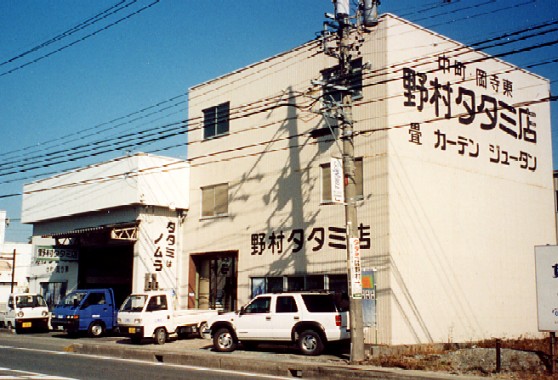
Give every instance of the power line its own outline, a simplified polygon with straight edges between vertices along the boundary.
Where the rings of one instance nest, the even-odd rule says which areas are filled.
[[[427,9],[433,9],[438,7],[438,4],[436,3],[432,3],[431,7]],[[484,5],[486,3],[480,3],[482,4],[477,4],[472,7],[479,7]],[[421,13],[425,12],[425,9],[422,9],[415,13]],[[34,147],[30,147],[36,152],[39,152],[36,150],[36,146],[32,146]],[[65,143],[69,143],[67,142],[71,141],[66,138],[68,137],[65,137]],[[440,15],[435,15],[437,16],[431,16],[428,18],[433,18],[438,16]],[[46,150],[43,148],[39,150],[42,151]],[[80,133],[82,132],[81,130]],[[41,146],[43,145],[42,143]]]
[[[12,58],[0,63],[0,67],[13,62],[26,56],[42,49],[52,44],[70,36],[75,33],[95,24],[111,15],[115,14],[135,3],[138,0],[134,0],[122,7],[126,0],[123,0],[118,3],[90,18],[89,18],[64,32],[34,47],[19,54]]]
[[[57,154],[62,154],[70,150],[75,150],[76,146],[67,149],[42,153],[50,149],[68,145],[69,143],[79,141],[82,145],[80,146],[91,144],[83,141],[85,138],[97,136],[104,132],[145,119],[163,112],[167,110],[187,103],[186,99],[148,113],[144,112],[185,95],[180,95],[164,102],[160,102],[154,106],[147,107],[135,112],[129,114],[125,116],[114,119],[108,122],[99,124],[93,127],[78,131],[72,134],[66,135],[60,144],[54,145],[49,148],[44,147],[40,148],[33,146],[2,154],[0,156],[5,156],[12,154],[12,157],[4,157],[4,166],[15,163],[19,163],[36,159],[40,159]],[[13,153],[26,152],[24,151],[32,149],[35,156],[30,156],[23,153],[13,157]],[[54,142],[60,141],[60,139],[55,139],[39,144],[41,146]],[[119,120],[123,120],[121,123],[110,126]],[[162,117],[165,118],[173,114],[168,114]],[[85,135],[83,134],[90,131],[95,131]],[[137,118],[131,119],[130,118],[137,115]],[[106,125],[109,125],[103,129],[100,128]],[[67,137],[76,136],[72,139]],[[178,111],[185,111],[185,109],[181,109]],[[128,130],[134,130],[136,127]],[[106,141],[105,137],[102,141]],[[136,133],[142,133],[141,131]]]
[[[117,25],[126,20],[130,19],[131,17],[135,16],[152,7],[156,4],[160,2],[160,0],[154,0],[153,2],[126,16],[121,18],[114,22],[109,24],[104,27],[82,37],[81,38],[63,46],[47,54],[43,55],[28,62],[20,65],[10,70],[0,73],[0,77],[2,77],[11,74],[28,66],[34,64],[52,56],[67,49],[92,37]]]
[[[551,42],[543,44],[528,47],[521,49],[516,49],[509,52],[500,53],[506,55],[513,54],[517,54],[518,52],[527,51],[533,50],[533,49],[552,45],[557,41],[551,41]],[[151,143],[154,141],[159,141],[165,139],[165,136],[159,136],[154,139],[146,139],[146,143]],[[53,166],[53,163],[48,163],[50,164],[39,166],[32,169],[37,169],[45,167],[49,167]],[[125,147],[136,147],[142,145],[137,143],[135,144],[129,144]],[[94,155],[110,152],[115,150],[105,150],[98,153]],[[256,106],[252,112],[259,112]],[[22,171],[17,172],[25,172],[31,170],[28,168]],[[62,163],[67,162],[63,160],[56,163]],[[74,158],[70,161],[74,161],[78,159]],[[168,136],[173,136],[177,134],[171,134]],[[61,151],[60,154],[61,154],[67,151]],[[488,57],[485,59],[489,59],[492,57]],[[76,148],[72,148],[72,150],[76,150]],[[269,110],[269,108],[263,110]],[[25,166],[19,166],[23,168]],[[120,136],[116,138],[121,138]],[[244,116],[250,116],[249,115]]]

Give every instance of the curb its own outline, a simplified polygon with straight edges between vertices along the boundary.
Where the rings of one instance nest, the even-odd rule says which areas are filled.
[[[443,373],[415,371],[368,366],[357,366],[334,364],[316,361],[312,363],[300,361],[279,359],[272,360],[250,357],[241,357],[226,353],[198,352],[194,350],[189,350],[182,352],[163,350],[156,346],[148,346],[134,348],[101,344],[76,343],[66,347],[65,351],[82,354],[107,356],[124,359],[142,360],[148,362],[154,362],[210,368],[223,370],[249,372],[268,375],[297,378],[336,379],[391,379],[422,380],[448,380],[452,379],[471,380],[487,380],[482,377],[460,376]]]

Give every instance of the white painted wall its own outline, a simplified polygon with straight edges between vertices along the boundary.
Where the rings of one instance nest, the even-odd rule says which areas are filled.
[[[555,244],[554,206],[549,103],[538,101],[549,95],[549,85],[546,80],[466,48],[454,42],[400,20],[388,18],[388,67],[398,67],[388,77],[388,115],[389,141],[388,155],[391,273],[393,343],[456,341],[497,337],[513,337],[537,333],[533,250],[534,245]],[[435,103],[430,102],[419,112],[419,93],[415,91],[417,106],[406,106],[401,68],[411,68],[428,76],[429,97],[434,93],[432,81],[450,85],[453,90],[450,98],[452,118],[444,118],[448,109],[441,99],[439,114],[435,114]],[[477,108],[485,96],[515,106],[516,115],[498,105],[498,122],[492,130],[482,128],[490,119],[485,112],[476,113],[472,124],[459,123],[458,116],[470,117],[463,103],[456,102],[460,86],[474,93]],[[519,108],[528,109],[535,114],[531,119],[536,125],[536,143],[520,137]],[[455,68],[440,71],[438,59],[442,55],[454,65],[456,61],[466,65],[465,75],[455,75]],[[480,86],[476,76],[479,69],[487,73],[487,88]],[[420,145],[411,141],[417,132],[411,129],[410,123],[420,123]],[[503,92],[504,80],[512,83],[511,95]],[[491,84],[492,74],[500,81],[497,91]],[[442,149],[441,139],[446,138],[446,147]],[[465,97],[468,104],[472,104],[471,97]],[[512,129],[515,136],[504,128]],[[516,120],[516,125],[506,119]]]
[[[162,212],[160,209],[159,212],[143,212],[140,216],[140,222],[138,230],[138,238],[134,248],[134,267],[132,292],[140,292],[144,291],[146,274],[154,274],[158,283],[159,289],[174,290],[178,295],[179,291],[178,279],[180,264],[181,240],[183,237],[180,219],[174,212]]]
[[[128,157],[123,157],[51,177],[25,185],[23,198],[22,223],[32,223],[118,207],[134,205],[147,205],[165,207],[173,209],[188,209],[187,191],[189,175],[188,164],[183,160],[145,154],[138,154]]]
[[[30,271],[32,256],[32,244],[16,243],[5,243],[0,245],[0,284],[0,302],[6,302],[11,290],[12,272],[13,259],[15,250],[15,275],[14,280],[17,284],[14,288],[13,293],[24,292],[29,288],[28,279],[30,275]]]

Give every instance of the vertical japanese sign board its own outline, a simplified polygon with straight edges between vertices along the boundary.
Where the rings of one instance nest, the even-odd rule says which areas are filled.
[[[330,161],[331,192],[332,197],[332,201],[338,203],[344,203],[344,182],[343,163],[341,158],[332,157]]]
[[[363,304],[363,327],[374,327],[376,324],[376,298],[375,275],[375,269],[364,269],[362,272]]]
[[[361,270],[360,249],[360,244],[358,238],[349,238],[350,256],[350,276],[351,292],[350,296],[354,299],[362,299],[362,274]]]
[[[535,247],[536,282],[537,292],[538,326],[539,331],[549,331],[551,332],[558,331],[558,246],[539,246]]]

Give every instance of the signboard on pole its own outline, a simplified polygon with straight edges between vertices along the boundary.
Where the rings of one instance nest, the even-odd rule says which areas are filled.
[[[536,282],[537,294],[538,326],[539,331],[558,331],[558,246],[552,245],[540,246],[535,247]]]
[[[332,157],[330,161],[330,172],[332,201],[338,203],[344,203],[344,183],[343,162],[341,158],[336,158]]]
[[[374,327],[376,324],[376,298],[375,275],[375,269],[364,269],[362,272],[363,306],[363,327]]]
[[[351,292],[350,297],[356,299],[362,299],[362,275],[361,270],[360,249],[359,238],[349,238],[350,256],[350,276]]]

